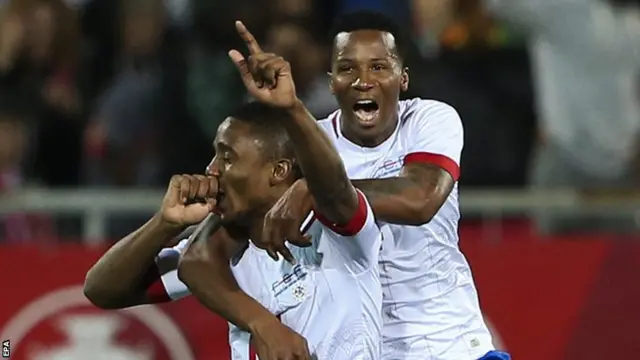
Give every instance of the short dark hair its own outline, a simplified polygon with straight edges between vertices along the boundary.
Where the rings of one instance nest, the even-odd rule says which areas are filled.
[[[374,30],[389,33],[394,36],[396,48],[399,56],[402,61],[406,60],[408,41],[406,35],[398,25],[389,17],[382,13],[369,10],[359,10],[359,11],[348,13],[341,16],[335,22],[330,33],[332,41],[335,45],[335,38],[339,33],[346,32],[351,32],[361,30]]]
[[[286,158],[292,160],[295,164],[295,152],[289,136],[283,124],[284,121],[288,121],[289,117],[288,113],[282,109],[271,107],[260,102],[254,101],[242,105],[235,109],[229,116],[234,119],[247,124],[251,127],[252,134],[260,138],[265,149],[265,155],[271,159],[277,159]]]

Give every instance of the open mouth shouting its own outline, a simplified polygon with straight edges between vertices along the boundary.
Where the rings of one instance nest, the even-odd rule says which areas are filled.
[[[368,127],[373,126],[379,114],[379,105],[375,100],[371,99],[364,99],[356,101],[353,107],[353,111],[362,126],[366,126]]]

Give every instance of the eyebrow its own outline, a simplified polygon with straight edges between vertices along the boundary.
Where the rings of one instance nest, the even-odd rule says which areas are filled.
[[[336,62],[340,63],[341,62],[351,62],[356,61],[356,59],[347,57],[340,57],[336,59]],[[377,58],[367,59],[367,61],[372,62],[378,62],[385,61],[389,61],[389,58],[387,57],[384,58],[376,57]],[[393,57],[392,55],[389,56]]]
[[[225,151],[229,151],[235,155],[237,155],[237,153],[233,148],[233,147],[229,145],[222,141],[218,140],[214,140],[214,148],[218,148],[221,150]]]

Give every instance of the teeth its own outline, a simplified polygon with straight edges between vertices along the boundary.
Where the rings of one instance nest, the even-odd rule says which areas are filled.
[[[361,100],[357,101],[357,104],[362,105],[367,105],[372,104],[375,102],[372,100]]]
[[[379,111],[369,112],[361,110],[355,112],[356,115],[361,121],[366,122],[371,122],[377,116],[378,112]]]

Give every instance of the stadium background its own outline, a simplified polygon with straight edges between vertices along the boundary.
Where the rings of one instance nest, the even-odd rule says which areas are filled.
[[[121,312],[105,312],[90,308],[80,292],[85,273],[107,244],[140,224],[154,211],[170,174],[200,172],[212,155],[210,141],[225,113],[247,98],[225,51],[239,44],[231,20],[242,19],[267,47],[291,60],[300,94],[318,118],[336,108],[326,84],[330,44],[326,34],[333,18],[344,11],[365,7],[381,10],[395,18],[413,38],[410,95],[446,100],[459,110],[465,126],[465,150],[463,155],[461,244],[472,265],[485,315],[501,345],[519,360],[638,359],[637,325],[640,321],[640,229],[640,177],[632,164],[618,178],[587,181],[589,173],[558,185],[536,182],[533,174],[541,171],[552,177],[565,172],[565,166],[535,170],[537,153],[551,142],[539,108],[546,89],[538,89],[536,80],[545,74],[545,66],[534,67],[529,55],[537,37],[501,11],[474,0],[237,0],[230,2],[199,0],[0,0],[0,265],[1,273],[0,340],[10,340],[11,359],[144,359],[228,359],[225,324],[191,299],[158,307],[143,307]],[[615,1],[615,12],[640,22],[636,1]],[[589,160],[591,153],[572,152],[576,163]],[[592,71],[611,70],[615,63],[599,63]],[[588,7],[597,0],[570,0]],[[640,99],[631,89],[628,98]],[[584,102],[585,111],[595,104]],[[597,77],[589,83],[599,87]]]

